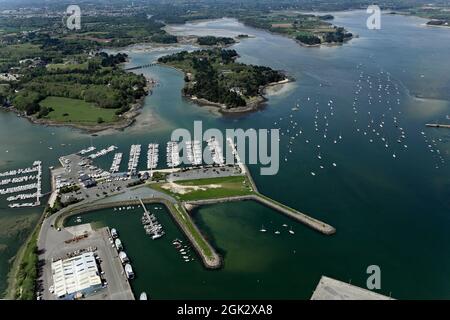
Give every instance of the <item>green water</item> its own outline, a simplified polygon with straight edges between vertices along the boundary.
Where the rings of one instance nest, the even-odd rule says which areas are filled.
[[[183,76],[176,70],[158,67],[141,70],[161,83],[146,101],[144,110],[136,125],[121,132],[105,133],[93,138],[94,144],[100,148],[114,143],[127,155],[131,143],[167,142],[174,127],[192,128],[194,120],[202,120],[205,128],[279,128],[287,134],[281,138],[281,167],[276,176],[260,176],[256,165],[250,168],[261,192],[333,225],[338,231],[332,237],[323,236],[293,222],[273,211],[251,202],[215,205],[201,208],[194,215],[202,230],[224,256],[224,268],[217,271],[206,271],[198,261],[184,263],[170,243],[175,238],[183,237],[166,213],[155,211],[167,232],[166,237],[154,242],[144,235],[138,212],[121,214],[109,210],[83,215],[83,222],[92,221],[118,228],[138,276],[132,284],[135,292],[146,291],[152,298],[267,298],[308,299],[322,274],[365,287],[367,265],[380,265],[382,276],[382,293],[401,299],[431,298],[442,299],[450,298],[448,245],[450,240],[449,130],[424,128],[424,123],[448,121],[450,92],[450,66],[447,62],[450,43],[450,33],[447,29],[422,27],[423,19],[383,15],[383,29],[374,32],[365,29],[366,14],[362,12],[336,13],[336,24],[344,26],[361,36],[342,47],[304,48],[288,39],[247,27],[228,19],[183,26],[179,32],[225,35],[245,33],[256,36],[234,46],[243,62],[266,65],[287,71],[297,81],[278,94],[270,96],[266,107],[258,112],[242,116],[220,117],[208,110],[184,101],[179,93],[183,85]],[[33,125],[9,113],[0,111],[0,171],[27,166],[35,159],[43,160],[45,166],[55,165],[58,156],[80,150],[90,144],[89,135],[67,128],[50,128]],[[0,255],[0,290],[4,289],[8,263],[29,231],[29,227],[13,233],[10,223],[26,216],[35,221],[42,208],[15,211],[7,209],[5,201],[0,197],[0,243],[8,246]],[[400,103],[389,111],[385,101],[368,105],[367,98],[361,98],[356,116],[351,109],[360,72],[383,85],[398,86]],[[369,134],[377,142],[369,143],[369,137],[355,130],[365,128],[371,119],[378,123],[384,113],[386,118],[384,129],[376,129],[391,142],[387,150],[375,135]],[[160,51],[147,52],[132,50],[130,65],[146,64],[166,52]],[[287,129],[293,131],[291,120],[297,123],[296,129],[303,132],[292,145],[288,144]],[[406,134],[405,142],[396,144],[398,129],[391,122],[395,115]],[[111,154],[98,160],[99,165],[109,169],[112,158]],[[438,156],[427,145],[434,139],[433,149],[439,148],[445,163],[440,165]],[[314,130],[316,106],[320,108],[319,133]],[[323,139],[324,115],[328,116],[328,138]],[[361,90],[360,97],[377,93],[366,86]],[[283,227],[284,223],[292,225],[296,235],[289,235]],[[331,98],[335,115],[330,115],[327,103]],[[290,110],[298,101],[301,107],[299,112]],[[258,231],[263,223],[268,230],[265,234]],[[337,143],[332,142],[339,134],[344,138]],[[323,159],[319,162],[317,144]],[[427,143],[420,131],[426,131]],[[283,232],[278,236],[274,234],[275,229]],[[166,162],[163,154],[160,163]]]

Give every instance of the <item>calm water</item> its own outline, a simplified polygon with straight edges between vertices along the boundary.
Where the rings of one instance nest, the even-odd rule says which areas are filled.
[[[114,143],[126,154],[131,143],[167,142],[172,129],[180,127],[191,128],[194,120],[203,120],[203,127],[234,128],[281,128],[281,169],[276,176],[260,176],[258,168],[252,168],[255,180],[263,193],[330,223],[338,229],[333,237],[322,236],[270,210],[250,202],[203,207],[195,213],[195,218],[207,236],[225,257],[224,269],[217,271],[205,271],[198,261],[184,263],[170,243],[175,238],[183,237],[164,211],[156,211],[167,232],[165,239],[150,241],[140,225],[140,212],[115,213],[110,209],[83,216],[83,222],[92,221],[118,228],[137,273],[133,286],[136,293],[146,290],[152,298],[293,298],[308,299],[322,274],[364,286],[367,266],[375,264],[382,268],[382,293],[398,298],[450,298],[448,243],[450,239],[450,183],[448,130],[423,128],[427,122],[445,122],[450,110],[450,65],[447,61],[450,47],[450,30],[422,27],[422,19],[397,16],[383,16],[382,30],[372,31],[365,29],[365,12],[336,13],[336,24],[343,25],[360,37],[341,47],[304,48],[285,38],[247,27],[228,19],[177,26],[176,32],[190,34],[232,35],[246,33],[255,36],[234,46],[243,61],[285,70],[298,80],[269,98],[266,108],[258,113],[236,117],[220,117],[208,110],[184,101],[179,93],[183,85],[183,76],[175,70],[159,67],[141,70],[161,83],[146,101],[144,112],[137,125],[122,132],[106,133],[93,138],[95,146],[102,147]],[[59,155],[76,151],[90,144],[89,135],[71,129],[34,126],[12,114],[0,112],[0,171],[29,165],[33,160],[42,159],[47,167],[55,164]],[[0,198],[0,243],[8,245],[0,254],[0,289],[4,289],[8,263],[27,233],[10,231],[16,220],[36,219],[41,210],[13,211],[6,208],[6,202]],[[132,50],[130,65],[138,65],[152,61],[165,52]],[[112,159],[112,155],[100,159],[98,163],[108,169]],[[283,227],[284,223],[292,225],[296,235],[289,235]],[[265,235],[259,232],[262,223],[269,230]],[[295,112],[290,109],[300,103],[300,110]],[[279,237],[272,233],[276,230],[282,231]]]

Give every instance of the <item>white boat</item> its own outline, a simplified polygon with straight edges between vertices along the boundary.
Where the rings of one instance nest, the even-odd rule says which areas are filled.
[[[123,265],[124,264],[129,262],[129,259],[127,255],[124,251],[121,251],[119,254],[119,258]]]
[[[115,245],[117,249],[118,250],[122,250],[123,248],[123,246],[120,239],[118,237],[115,241]]]
[[[278,235],[279,233],[280,235],[280,231],[276,230],[278,231],[273,232]]]
[[[134,273],[132,268],[130,264],[126,264],[124,269],[125,269],[126,274],[128,279],[133,279],[134,277]]]
[[[139,300],[148,300],[147,297],[147,296],[146,292],[142,292],[140,295]]]
[[[163,236],[163,234],[157,234],[159,233],[155,234],[152,236],[152,238],[153,240],[157,239]]]
[[[116,229],[114,228],[112,228],[111,231],[111,235],[114,239],[118,237],[118,234]]]
[[[265,232],[268,231],[264,228],[263,224],[260,230],[260,232]]]
[[[291,234],[295,234],[295,233],[292,229],[291,227],[289,230],[290,235]]]

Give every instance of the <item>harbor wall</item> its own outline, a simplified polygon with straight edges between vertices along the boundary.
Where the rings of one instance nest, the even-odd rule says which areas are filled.
[[[286,215],[291,218],[302,223],[311,228],[326,235],[330,235],[336,232],[335,228],[317,219],[311,217],[292,208],[286,206],[260,194],[253,194],[255,195],[250,195],[231,197],[215,199],[197,200],[193,201],[188,201],[185,203],[189,206],[195,206],[215,204],[217,203],[232,202],[250,200],[258,202],[268,207]]]

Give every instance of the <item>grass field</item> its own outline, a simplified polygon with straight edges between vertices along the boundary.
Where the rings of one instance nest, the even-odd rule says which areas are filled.
[[[44,118],[63,123],[91,124],[93,125],[97,124],[97,119],[102,118],[105,123],[113,122],[117,120],[117,116],[115,114],[116,109],[107,109],[95,107],[95,106],[82,100],[59,97],[48,97],[40,102],[41,106],[55,109]]]
[[[168,183],[162,183],[152,184],[151,187],[160,191],[168,194],[179,200],[184,201],[194,200],[215,199],[253,194],[252,190],[250,189],[250,185],[245,176],[232,176],[230,177],[224,177],[204,179],[191,180],[177,181],[172,185]]]
[[[48,70],[53,71],[58,71],[56,70],[65,71],[86,70],[88,69],[88,63],[79,63],[81,64],[73,63],[60,63],[56,64],[49,64],[46,66]]]
[[[12,59],[16,59],[33,58],[43,52],[39,45],[35,45],[27,43],[23,43],[25,44],[17,44],[11,45],[1,46],[0,55],[1,58]]]

